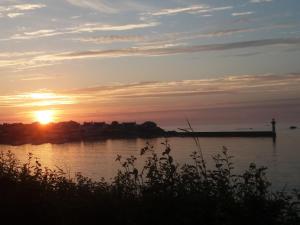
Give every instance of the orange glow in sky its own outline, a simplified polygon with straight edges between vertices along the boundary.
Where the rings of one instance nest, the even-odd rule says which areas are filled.
[[[54,116],[55,112],[52,110],[40,110],[42,111],[38,111],[34,112],[35,119],[40,123],[43,124],[47,124],[51,122],[54,122]]]

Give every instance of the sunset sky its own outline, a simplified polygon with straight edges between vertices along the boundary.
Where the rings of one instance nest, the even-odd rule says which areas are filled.
[[[300,0],[294,0],[154,0],[150,1],[138,0],[0,0],[0,122],[34,122],[39,111],[47,110],[53,114],[55,121],[72,120],[81,121],[135,121],[154,120],[163,125],[180,124],[187,118],[196,123],[218,123],[263,122],[275,117],[281,121],[300,121]]]

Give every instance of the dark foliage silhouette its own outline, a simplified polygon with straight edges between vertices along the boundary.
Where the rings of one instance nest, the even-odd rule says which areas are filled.
[[[65,173],[60,169],[53,170],[43,167],[33,155],[29,154],[27,163],[21,164],[11,152],[1,153],[0,158],[0,197],[1,221],[9,221],[9,224],[143,224],[179,224],[232,225],[244,224],[267,225],[295,225],[300,224],[299,206],[300,193],[296,191],[292,193],[281,192],[272,192],[266,176],[266,168],[250,164],[249,168],[242,174],[233,174],[233,168],[232,157],[228,155],[226,147],[223,147],[222,153],[213,157],[214,165],[213,169],[209,169],[203,157],[199,142],[195,139],[198,149],[191,155],[193,163],[180,166],[174,160],[171,154],[171,147],[167,141],[163,143],[164,151],[159,155],[149,143],[141,151],[141,157],[146,159],[142,167],[136,167],[137,158],[133,156],[125,159],[118,155],[116,160],[121,164],[121,168],[111,183],[103,180],[96,182],[78,173],[75,178],[67,178]]]

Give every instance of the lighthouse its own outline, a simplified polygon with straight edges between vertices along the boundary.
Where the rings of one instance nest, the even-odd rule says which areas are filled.
[[[276,122],[274,118],[273,118],[271,122],[272,126],[272,131],[275,138],[276,136]]]

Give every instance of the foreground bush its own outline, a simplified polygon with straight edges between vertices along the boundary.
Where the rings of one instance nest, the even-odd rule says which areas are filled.
[[[67,178],[61,169],[53,170],[44,167],[30,154],[27,163],[21,165],[12,153],[0,154],[0,210],[1,220],[7,224],[108,224],[176,224],[233,225],[247,224],[256,225],[295,225],[300,224],[299,205],[300,194],[296,191],[292,193],[270,191],[270,184],[266,178],[266,168],[257,168],[255,164],[250,164],[249,168],[244,173],[239,175],[233,174],[233,165],[225,147],[222,154],[213,157],[215,165],[214,169],[208,169],[200,148],[191,155],[193,163],[180,166],[172,159],[170,145],[165,141],[163,154],[156,154],[153,147],[148,145],[141,150],[141,155],[146,158],[144,166],[139,169],[135,165],[137,158],[131,157],[123,160],[121,156],[116,157],[122,166],[112,183],[108,183],[103,180],[95,182],[79,174],[73,179]]]

